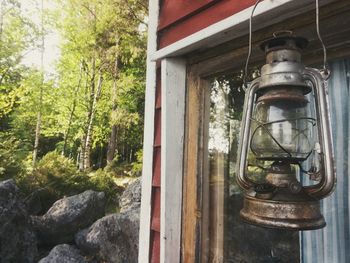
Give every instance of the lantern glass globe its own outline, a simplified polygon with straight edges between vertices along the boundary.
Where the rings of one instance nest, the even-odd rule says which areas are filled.
[[[314,133],[314,129],[317,121],[312,117],[310,104],[307,98],[303,93],[301,89],[288,87],[289,88],[276,88],[265,91],[262,95],[258,97],[254,110],[252,121],[251,136],[251,151],[255,154],[257,159],[263,160],[280,161],[287,161],[290,163],[295,163],[306,160],[315,146]]]

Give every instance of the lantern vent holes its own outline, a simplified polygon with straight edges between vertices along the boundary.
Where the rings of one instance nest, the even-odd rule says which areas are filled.
[[[304,38],[300,37],[296,37],[292,35],[288,35],[290,36],[282,36],[271,38],[263,42],[260,46],[260,47],[266,54],[272,51],[283,50],[295,50],[299,51],[304,49],[308,46],[308,41]]]
[[[281,46],[285,46],[286,42],[284,39],[277,39],[277,40],[272,42],[272,41],[267,44],[266,48],[270,49],[273,48]]]

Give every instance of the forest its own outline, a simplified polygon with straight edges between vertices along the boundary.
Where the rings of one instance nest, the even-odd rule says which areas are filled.
[[[40,208],[42,212],[56,200],[63,196],[75,194],[87,189],[104,191],[112,204],[125,181],[141,176],[142,158],[147,23],[147,11],[148,1],[142,0],[25,0],[1,0],[0,21],[0,180],[13,178],[24,193],[31,198],[45,200]],[[51,52],[45,43],[52,32],[58,33],[60,54],[56,59],[53,71],[48,72],[45,57]],[[39,66],[27,65],[24,61],[27,53],[37,50]],[[29,1],[32,7],[26,8]]]

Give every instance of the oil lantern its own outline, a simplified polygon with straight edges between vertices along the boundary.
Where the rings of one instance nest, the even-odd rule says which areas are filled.
[[[261,47],[266,55],[266,64],[261,68],[260,77],[252,81],[246,91],[239,147],[238,151],[239,155],[237,166],[237,182],[244,191],[244,204],[240,214],[242,219],[249,223],[274,228],[280,228],[302,230],[316,229],[324,227],[326,223],[320,209],[320,200],[328,195],[333,191],[336,182],[329,112],[327,86],[327,75],[324,71],[305,67],[301,61],[301,53],[308,43],[306,39],[292,35],[286,36],[277,36],[262,43]]]

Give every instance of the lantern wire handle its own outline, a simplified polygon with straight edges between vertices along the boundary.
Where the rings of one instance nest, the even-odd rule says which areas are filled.
[[[328,79],[330,76],[330,71],[327,65],[327,52],[326,47],[323,41],[320,33],[319,18],[319,0],[316,0],[316,29],[318,38],[321,43],[323,51],[324,58],[323,59],[323,75],[325,79]]]
[[[255,10],[257,6],[262,0],[257,0],[252,10],[251,15],[249,21],[249,44],[248,53],[246,61],[244,73],[243,78],[243,90],[246,91],[247,89],[247,81],[248,67],[251,54],[252,48],[252,20]]]
[[[326,80],[330,77],[330,71],[327,65],[327,50],[320,33],[319,18],[319,0],[315,0],[316,4],[316,29],[318,38],[322,46],[324,59],[323,60],[323,75]],[[251,15],[249,21],[249,44],[248,53],[246,61],[245,66],[243,77],[243,90],[246,91],[247,89],[247,83],[248,67],[251,54],[252,50],[252,19],[254,15],[255,10],[258,5],[262,0],[257,0],[252,10]]]

